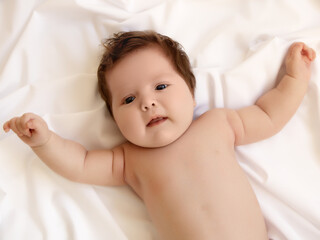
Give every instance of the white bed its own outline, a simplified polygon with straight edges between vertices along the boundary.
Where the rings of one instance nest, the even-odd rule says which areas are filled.
[[[303,41],[316,50],[318,57],[312,65],[312,75],[309,89],[297,113],[281,132],[268,140],[237,148],[237,156],[256,193],[266,219],[269,237],[275,240],[320,240],[320,36],[320,0],[280,0],[276,1],[230,0],[186,0],[182,1],[140,0],[1,0],[0,8],[0,125],[10,118],[28,112],[37,113],[46,119],[50,128],[65,137],[82,143],[89,149],[114,146],[124,140],[114,124],[97,92],[96,70],[102,53],[101,40],[118,31],[152,29],[176,39],[183,45],[190,58],[198,84],[196,94],[197,106],[195,111],[197,116],[211,107],[239,108],[254,103],[257,97],[274,85],[288,47],[295,41]],[[158,238],[142,202],[128,187],[102,187],[73,183],[52,172],[37,156],[12,133],[6,134],[1,130],[0,137],[0,240],[57,240],[86,240],[90,239],[131,240],[151,240]]]

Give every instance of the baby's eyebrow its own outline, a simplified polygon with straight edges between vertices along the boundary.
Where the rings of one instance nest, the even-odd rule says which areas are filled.
[[[169,81],[173,81],[174,78],[173,77],[174,75],[170,73],[164,73],[160,74],[153,78],[153,82],[156,83],[166,82]]]
[[[170,73],[161,73],[157,75],[152,79],[155,80],[160,80],[164,78],[170,77],[174,74]]]
[[[123,92],[119,94],[115,95],[115,99],[117,99],[117,101],[122,102],[123,102],[125,98],[131,95],[130,92],[131,91],[125,91],[127,92]]]

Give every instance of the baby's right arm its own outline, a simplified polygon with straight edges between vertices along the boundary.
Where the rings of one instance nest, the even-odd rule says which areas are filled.
[[[78,143],[62,138],[48,129],[46,122],[40,117],[32,113],[28,113],[20,117],[13,118],[4,124],[3,128],[6,133],[11,129],[18,135],[20,139],[30,146],[43,162],[47,164],[50,168],[59,174],[73,181],[98,185],[121,185],[125,184],[124,177],[124,162],[123,151],[121,147],[117,147],[110,150],[99,150],[87,151],[83,146]]]

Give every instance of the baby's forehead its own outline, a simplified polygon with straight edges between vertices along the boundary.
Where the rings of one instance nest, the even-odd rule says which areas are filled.
[[[118,60],[110,70],[106,72],[106,77],[110,79],[116,76],[121,76],[129,74],[147,74],[151,71],[155,72],[159,71],[170,72],[175,69],[170,57],[167,55],[163,49],[156,45],[152,45],[134,50],[129,53],[122,58]]]
[[[137,57],[141,52],[148,53],[158,53],[153,55],[154,58],[165,58],[166,60],[171,62],[171,60],[170,56],[166,52],[160,45],[151,43],[152,44],[138,48],[134,50],[133,50],[124,56],[123,57],[120,61],[127,58],[128,57],[137,58]]]

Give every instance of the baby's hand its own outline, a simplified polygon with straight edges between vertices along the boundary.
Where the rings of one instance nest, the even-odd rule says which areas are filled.
[[[3,126],[4,132],[8,132],[12,130],[17,134],[20,139],[31,147],[37,147],[43,145],[48,142],[51,135],[51,131],[49,130],[47,125],[45,121],[40,117],[34,114],[30,113],[26,113],[19,117],[15,117],[5,123]]]
[[[297,42],[297,43],[292,44],[288,51],[285,62],[286,67],[286,71],[288,75],[296,79],[299,79],[305,81],[309,81],[310,77],[310,66],[311,62],[315,59],[316,55],[315,51],[311,48],[310,48],[305,44],[301,42]]]

